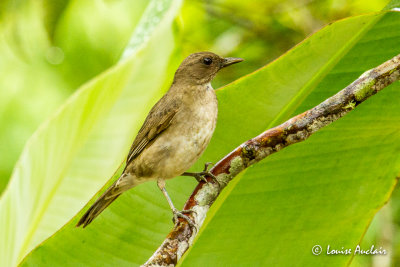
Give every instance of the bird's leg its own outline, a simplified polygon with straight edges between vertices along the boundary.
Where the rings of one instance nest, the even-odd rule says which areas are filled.
[[[203,170],[204,171],[195,173],[189,172],[185,172],[180,176],[193,176],[198,182],[202,181],[206,183],[208,182],[205,176],[210,176],[215,181],[219,184],[218,180],[217,179],[208,169],[209,166],[213,164],[210,162],[206,162]]]
[[[170,207],[173,213],[173,219],[174,225],[178,220],[178,218],[182,218],[186,220],[189,224],[191,226],[197,229],[195,225],[191,219],[187,216],[182,213],[190,213],[194,211],[190,210],[184,210],[180,211],[175,208],[173,204],[171,199],[168,194],[165,187],[165,180],[163,179],[158,179],[157,182],[157,184],[160,189],[167,200]]]

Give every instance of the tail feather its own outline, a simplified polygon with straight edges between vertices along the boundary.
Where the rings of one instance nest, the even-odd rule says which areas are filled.
[[[88,210],[82,217],[77,224],[76,227],[78,227],[82,225],[84,229],[88,224],[89,224],[105,209],[116,199],[123,193],[119,190],[115,190],[117,189],[117,182],[116,182],[108,188],[106,192],[104,192]]]

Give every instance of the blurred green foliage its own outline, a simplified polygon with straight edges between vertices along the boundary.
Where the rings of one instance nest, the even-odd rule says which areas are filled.
[[[210,50],[226,56],[239,56],[246,60],[242,67],[227,71],[217,77],[214,83],[215,87],[221,86],[234,79],[257,69],[278,57],[317,30],[334,21],[351,16],[369,12],[379,11],[389,2],[384,0],[351,1],[345,0],[322,0],[318,1],[308,0],[274,0],[266,1],[262,0],[248,1],[244,2],[240,0],[195,0],[187,1],[182,12],[183,34],[183,43],[184,55],[201,50]]]
[[[4,189],[25,142],[42,121],[51,115],[60,104],[79,86],[113,65],[118,61],[148,1],[97,1],[93,0],[85,1],[9,1],[0,1],[0,89],[0,124],[2,128],[0,135],[0,193]]]
[[[146,0],[101,1],[53,0],[26,1],[18,0],[5,0],[0,2],[0,98],[0,124],[2,128],[0,135],[0,192],[2,192],[8,181],[15,163],[27,139],[44,119],[51,115],[55,110],[77,87],[111,66],[118,60],[137,22],[147,3]],[[214,88],[219,87],[268,63],[298,43],[308,35],[330,22],[356,14],[381,10],[387,2],[383,0],[365,1],[334,0],[312,1],[308,0],[298,1],[265,1],[261,0],[244,2],[237,0],[193,0],[186,1],[179,20],[182,32],[181,48],[184,55],[201,50],[210,50],[225,56],[233,56],[244,57],[246,61],[241,68],[222,72],[214,82]]]

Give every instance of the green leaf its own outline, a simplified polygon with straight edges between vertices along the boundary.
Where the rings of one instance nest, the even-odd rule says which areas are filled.
[[[351,256],[314,256],[311,251],[313,245],[321,245],[325,254],[328,244],[337,249],[343,247],[353,249],[361,239],[375,213],[388,199],[396,182],[395,178],[400,169],[398,154],[400,147],[400,112],[395,101],[400,95],[398,82],[361,105],[352,113],[317,133],[305,142],[292,146],[275,154],[241,174],[226,188],[208,213],[207,218],[192,248],[188,250],[181,262],[183,266],[225,265],[230,266],[289,266],[295,263],[301,265],[347,265],[351,260]],[[388,12],[350,18],[329,25],[271,64],[217,91],[219,101],[220,115],[215,135],[205,154],[193,169],[199,170],[206,161],[216,161],[242,142],[266,129],[314,106],[343,88],[365,71],[400,53],[399,12]],[[124,194],[88,227],[84,229],[78,229],[74,226],[84,210],[53,236],[36,248],[23,262],[23,266],[51,265],[64,266],[72,265],[97,266],[126,266],[139,265],[146,261],[160,244],[172,225],[170,221],[171,215],[167,205],[154,183],[147,183]],[[169,181],[167,187],[177,207],[181,206],[195,186],[195,182],[183,176]]]
[[[400,111],[395,100],[400,96],[400,86],[398,82],[364,103],[347,116],[318,132],[305,142],[287,148],[248,169],[223,191],[208,213],[207,218],[194,244],[181,261],[181,266],[201,266],[207,263],[241,266],[288,266],[292,265],[309,266],[319,265],[340,266],[348,265],[353,257],[325,255],[328,244],[333,249],[349,248],[353,251],[362,238],[375,213],[387,202],[396,182],[396,176],[399,172]],[[351,18],[335,23],[325,28],[267,67],[234,83],[219,92],[222,110],[214,140],[208,151],[223,147],[225,143],[239,143],[252,136],[314,106],[352,82],[362,73],[400,53],[400,12],[390,12]],[[320,256],[313,255],[311,250],[314,245],[320,245],[323,250]],[[227,137],[226,132],[235,132],[235,139]],[[212,158],[211,152],[205,160]],[[228,121],[236,121],[229,125]]]
[[[27,140],[42,121],[56,110],[63,102],[70,91],[60,76],[55,70],[54,65],[47,63],[45,55],[51,45],[48,40],[40,15],[42,10],[37,1],[26,1],[18,4],[18,12],[4,13],[5,18],[0,23],[0,74],[0,87],[4,89],[0,91],[0,123],[3,127],[0,133],[0,194],[5,187],[11,174],[11,171]]]
[[[27,140],[42,122],[52,114],[65,100],[74,91],[81,85],[115,64],[119,59],[131,36],[133,31],[149,1],[139,1],[123,0],[119,1],[91,0],[83,1],[51,0],[25,1],[5,0],[0,2],[0,70],[1,74],[0,81],[0,100],[0,123],[3,127],[0,133],[0,193],[4,189],[11,175],[12,170]]]
[[[142,39],[139,46],[117,65],[97,77],[78,90],[58,111],[53,117],[43,124],[29,140],[15,168],[9,185],[0,201],[0,266],[16,266],[29,251],[56,231],[78,212],[84,205],[104,184],[123,160],[135,133],[140,126],[143,116],[159,97],[166,81],[172,75],[167,71],[175,45],[172,23],[180,6],[180,1],[167,0],[151,2],[146,13],[147,18],[142,18],[142,22],[150,19],[158,21],[152,25],[138,25],[148,38]]]

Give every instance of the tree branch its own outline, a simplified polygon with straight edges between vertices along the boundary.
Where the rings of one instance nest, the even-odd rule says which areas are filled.
[[[394,82],[400,79],[400,54],[375,68],[367,71],[351,84],[336,94],[315,107],[290,119],[284,123],[268,130],[242,144],[217,163],[210,171],[217,178],[218,183],[207,176],[208,183],[200,182],[184,206],[185,210],[190,209],[194,211],[190,216],[198,229],[191,228],[186,221],[180,219],[158,249],[143,266],[175,266],[177,262],[191,245],[198,230],[202,225],[209,209],[225,186],[239,173],[246,168],[285,147],[305,140],[318,130],[344,116],[368,98]]]

